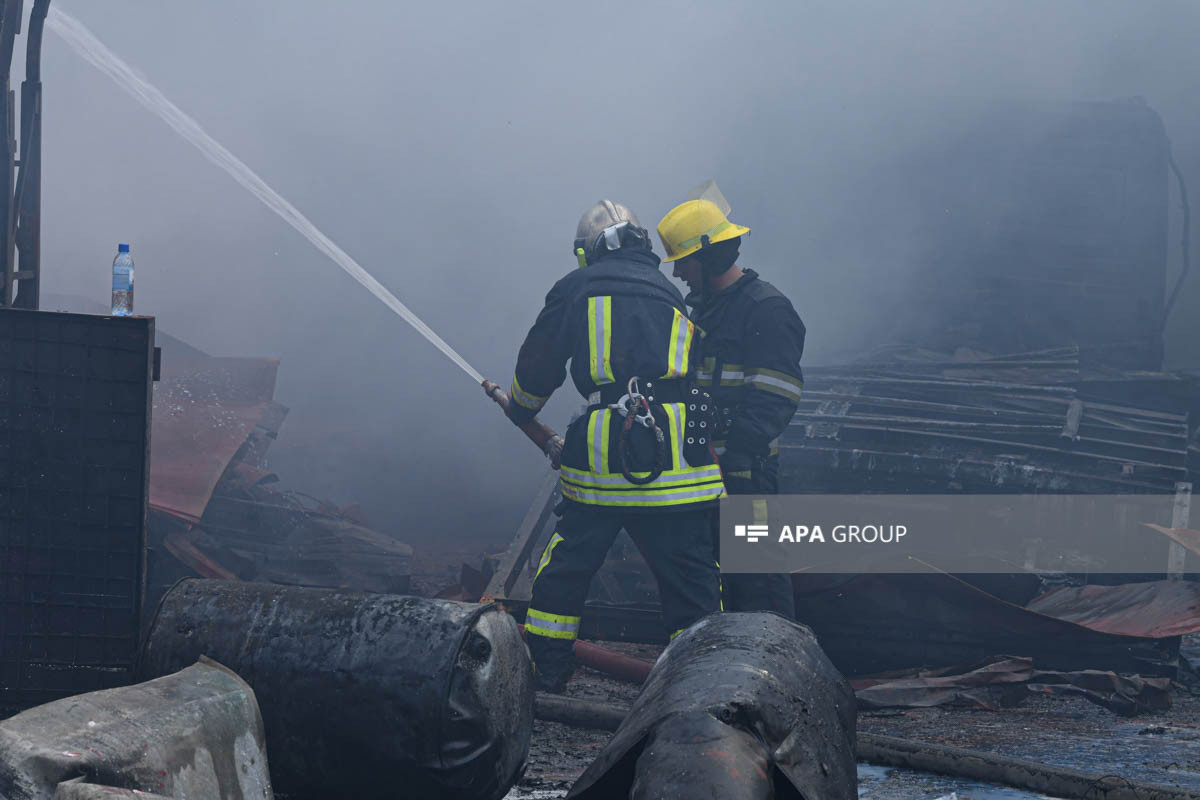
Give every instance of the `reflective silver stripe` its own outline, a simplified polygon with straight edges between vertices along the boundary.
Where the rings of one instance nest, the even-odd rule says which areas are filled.
[[[527,392],[520,386],[515,375],[514,376],[511,389],[511,398],[520,405],[528,409],[535,410],[540,410],[545,404],[549,398],[534,395]]]
[[[601,503],[607,505],[636,506],[658,506],[680,504],[718,498],[724,494],[724,486],[720,481],[709,485],[678,492],[651,494],[639,494],[631,492],[608,492],[583,489],[567,485],[563,486],[563,495],[582,502]]]
[[[590,375],[596,386],[614,381],[610,360],[611,354],[610,330],[611,322],[611,297],[605,296],[588,297]]]
[[[610,409],[599,409],[591,413],[588,425],[588,431],[591,447],[590,451],[589,466],[593,473],[606,473],[608,469],[609,419],[612,412]]]
[[[668,375],[674,377],[683,377],[686,373],[686,363],[688,352],[688,347],[691,331],[691,323],[676,309],[674,324],[676,335],[671,347],[670,352],[674,355]]]
[[[534,582],[539,577],[543,569],[550,563],[554,549],[564,539],[559,533],[555,532],[552,536],[543,554],[534,577]]]
[[[660,485],[676,485],[694,483],[700,483],[719,478],[721,473],[717,464],[703,467],[683,470],[676,474],[665,472],[655,481],[648,486],[652,489]],[[620,474],[594,474],[563,467],[563,481],[582,486],[635,486]]]
[[[537,621],[528,623],[543,629],[558,631],[569,633],[577,633],[580,629],[580,623],[571,623],[550,621],[540,617],[532,617],[532,619]]]
[[[687,360],[692,328],[691,324],[687,319],[683,319],[680,328],[677,340],[677,350],[675,368],[675,375],[682,376],[686,374]]]
[[[718,480],[722,477],[719,473],[668,481],[657,480],[650,484],[640,486],[630,483],[619,476],[615,479],[609,476],[593,481],[572,479],[568,476],[561,476],[563,484],[581,488],[598,489],[605,491],[638,490],[646,492],[669,492]]]
[[[758,372],[749,375],[745,380],[746,385],[758,388],[763,388],[796,400],[800,400],[803,383],[796,379],[782,379]]]
[[[597,306],[596,317],[596,328],[597,358],[601,360],[597,366],[597,374],[602,376],[606,374],[608,368],[607,363],[607,358],[610,352],[608,341],[609,332],[606,325],[609,299],[608,297],[601,297],[596,299]]]
[[[683,450],[685,405],[681,403],[667,403],[662,405],[668,418],[670,434],[673,446],[672,463],[672,470],[680,470],[685,463]]]

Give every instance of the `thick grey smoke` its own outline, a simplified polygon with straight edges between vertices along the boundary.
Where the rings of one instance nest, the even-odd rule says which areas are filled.
[[[741,258],[790,294],[810,330],[806,363],[822,362],[870,342],[912,270],[931,249],[928,205],[899,191],[961,137],[963,109],[1140,95],[1163,116],[1180,166],[1200,197],[1200,106],[1194,101],[1200,7],[1186,0],[1148,4],[1077,2],[632,3],[579,6],[526,2],[471,5],[224,0],[196,3],[58,1],[307,215],[484,373],[506,383],[520,342],[551,283],[574,266],[569,248],[577,215],[602,195],[628,203],[651,225],[695,184],[714,176],[734,207],[734,218],[754,229]],[[156,315],[162,328],[213,354],[280,356],[278,399],[293,409],[273,453],[273,467],[292,485],[345,502],[360,501],[375,525],[415,540],[472,532],[507,539],[546,467],[543,459],[455,367],[230,179],[50,35],[45,48],[44,290],[105,299],[115,242],[131,241],[137,265],[137,311]],[[1168,327],[1168,363],[1200,363],[1200,278],[1193,277]],[[543,416],[560,429],[579,400],[567,385]],[[1171,280],[1178,268],[1178,204],[1172,187]]]

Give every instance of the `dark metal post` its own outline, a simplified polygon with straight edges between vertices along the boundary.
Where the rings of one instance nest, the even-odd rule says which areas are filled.
[[[0,306],[11,306],[14,288],[14,245],[15,211],[13,203],[16,144],[14,133],[13,94],[10,87],[11,64],[16,36],[19,32],[23,11],[23,0],[4,0],[2,15],[0,19],[0,93],[0,136],[4,137],[3,160],[0,164]]]
[[[16,307],[35,309],[39,307],[40,287],[41,142],[42,116],[42,87],[40,79],[40,60],[43,31],[50,0],[34,0],[27,34],[26,77],[22,84],[21,107],[21,157],[19,178],[13,205],[17,216],[15,240],[19,253],[18,291],[12,303]]]

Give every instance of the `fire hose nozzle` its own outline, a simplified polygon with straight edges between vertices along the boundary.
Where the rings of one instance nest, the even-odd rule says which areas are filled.
[[[564,441],[555,431],[534,418],[528,422],[517,425],[522,432],[542,450],[550,460],[553,469],[559,469]],[[503,409],[508,417],[512,398],[497,383],[485,379],[481,385],[487,395]]]
[[[484,379],[481,384],[484,390],[486,395],[502,406],[507,406],[507,397],[502,388],[496,383],[490,380]],[[502,401],[501,396],[505,396]]]

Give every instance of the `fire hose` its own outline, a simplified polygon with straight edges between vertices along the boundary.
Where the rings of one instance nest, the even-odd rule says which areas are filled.
[[[518,424],[518,428],[545,453],[550,460],[553,469],[559,469],[564,441],[562,437],[549,427],[535,418],[529,422]],[[511,404],[511,398],[499,385],[492,381],[484,379],[481,384],[486,394],[503,409],[507,417]]]

